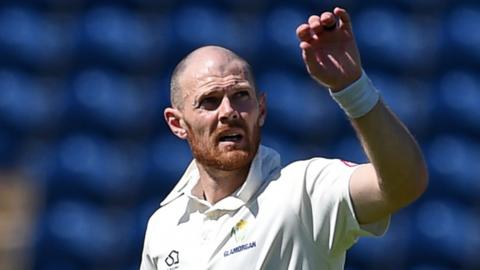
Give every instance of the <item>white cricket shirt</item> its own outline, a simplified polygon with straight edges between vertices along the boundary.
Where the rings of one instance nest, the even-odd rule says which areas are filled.
[[[313,269],[343,269],[344,265],[346,250],[354,244],[359,236],[380,235],[387,230],[389,218],[367,226],[360,226],[356,220],[349,194],[349,180],[354,168],[340,160],[317,158],[292,163],[281,169],[279,153],[261,145],[251,167],[246,182],[233,194],[212,205],[206,201],[192,195],[191,190],[198,183],[199,175],[194,161],[190,164],[180,181],[149,220],[140,270],[207,269],[240,269],[244,270],[269,269],[275,270],[292,269],[306,270]]]

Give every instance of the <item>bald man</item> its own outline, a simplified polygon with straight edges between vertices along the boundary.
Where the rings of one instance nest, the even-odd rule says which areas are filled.
[[[362,69],[348,14],[342,8],[335,8],[333,12],[325,12],[319,16],[312,16],[296,29],[307,70],[313,79],[329,89],[331,96],[345,112],[352,124],[370,161],[366,164],[353,164],[336,159],[316,158],[294,162],[282,168],[279,155],[273,149],[260,145],[260,130],[265,121],[267,109],[264,95],[257,91],[251,70],[247,62],[229,50],[214,46],[202,47],[192,52],[178,64],[172,76],[171,89],[171,107],[164,110],[165,118],[172,132],[181,139],[188,141],[194,158],[176,186],[149,220],[141,265],[142,270],[165,269],[343,269],[346,252],[360,236],[382,235],[385,231],[392,213],[412,202],[424,192],[427,184],[427,170],[417,143],[404,126],[385,105]]]

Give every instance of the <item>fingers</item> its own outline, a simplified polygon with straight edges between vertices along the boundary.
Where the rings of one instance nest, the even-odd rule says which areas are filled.
[[[345,26],[351,29],[351,20],[349,14],[345,11],[347,10],[337,7],[331,12],[325,12],[320,15],[313,15],[309,17],[307,24],[303,24],[297,28],[297,36],[303,41],[307,41],[313,39],[312,33],[317,35],[318,37],[324,31],[329,31],[333,30],[337,28],[337,26],[343,27]],[[299,31],[301,29],[301,34],[304,39],[300,38]],[[307,27],[311,28],[309,29],[311,33],[308,33]]]
[[[338,7],[337,6],[334,10],[334,14],[339,18],[340,23],[340,27],[347,27],[350,31],[351,29],[351,20],[349,15],[346,10]]]
[[[333,13],[329,12],[324,12],[326,13],[322,13],[320,19],[321,24],[325,30],[330,31],[335,29],[337,24],[337,19]]]
[[[312,45],[308,42],[302,41],[300,44],[300,48],[303,50],[307,50],[311,49]]]
[[[330,30],[334,29],[337,24],[337,20],[334,14],[329,12],[326,12],[320,15],[322,16],[313,15],[309,17],[308,22],[297,27],[296,32],[297,36],[301,41],[306,42],[310,42],[314,40],[316,35],[317,37],[321,35],[322,32],[326,30]]]
[[[307,42],[311,42],[313,39],[312,32],[310,26],[307,24],[301,24],[296,30],[297,37],[301,40],[299,41]]]
[[[326,13],[322,13],[320,16],[314,15],[310,16],[308,20],[308,23],[312,31],[318,36],[320,36],[323,31],[329,31],[335,29],[336,23],[337,25],[337,20],[334,14],[330,12],[324,12]]]
[[[300,46],[303,50],[308,45],[301,43],[311,43],[320,38],[324,32],[329,32],[339,28],[351,30],[351,20],[349,14],[345,11],[347,10],[337,7],[331,12],[325,12],[320,15],[313,15],[309,17],[308,22],[301,25],[297,28],[296,33],[301,42]]]
[[[320,19],[320,17],[316,15],[309,16],[308,23],[313,33],[319,36],[323,30],[322,27]]]
[[[350,17],[346,10],[338,7],[337,6],[334,10],[334,14],[340,18],[342,22],[346,23],[350,23],[351,21]]]

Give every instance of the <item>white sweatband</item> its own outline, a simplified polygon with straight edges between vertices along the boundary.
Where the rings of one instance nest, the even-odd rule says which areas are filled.
[[[333,92],[329,89],[330,94],[335,101],[336,101],[349,117],[354,119],[362,116],[369,112],[376,105],[380,98],[380,95],[364,71],[362,69],[362,74],[360,78],[352,84],[342,90],[338,92]]]

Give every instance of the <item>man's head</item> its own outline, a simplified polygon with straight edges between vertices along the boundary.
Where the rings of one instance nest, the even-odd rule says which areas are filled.
[[[260,128],[264,123],[266,112],[264,96],[257,93],[250,67],[247,62],[229,50],[214,46],[206,46],[193,51],[178,64],[173,73],[171,84],[171,97],[172,107],[165,109],[165,118],[173,133],[180,138],[188,140],[193,154],[197,161],[203,165],[227,171],[240,169],[250,165],[258,149],[260,138]]]

